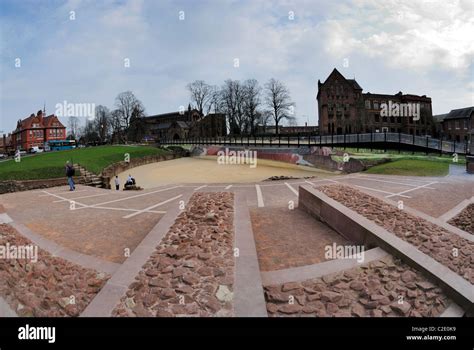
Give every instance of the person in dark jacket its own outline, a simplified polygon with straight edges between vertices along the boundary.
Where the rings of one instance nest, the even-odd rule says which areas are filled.
[[[73,178],[73,177],[75,174],[75,170],[73,166],[71,165],[69,161],[66,164],[66,175],[68,179],[68,183],[70,187],[70,191],[74,191],[75,189],[75,184]]]

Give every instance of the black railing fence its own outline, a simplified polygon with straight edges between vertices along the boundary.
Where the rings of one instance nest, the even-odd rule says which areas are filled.
[[[244,146],[249,147],[305,147],[320,146],[343,147],[349,147],[371,149],[392,149],[430,152],[466,154],[470,144],[466,142],[447,141],[426,136],[421,136],[399,133],[388,133],[370,133],[316,136],[300,135],[285,135],[243,136],[239,135],[233,136],[191,138],[181,139],[171,139],[161,140],[160,143],[164,145],[183,145],[187,144],[196,145]]]

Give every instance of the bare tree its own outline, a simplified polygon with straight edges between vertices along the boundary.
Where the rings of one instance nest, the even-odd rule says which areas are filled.
[[[111,118],[112,140],[113,142],[122,143],[124,142],[124,129],[122,125],[121,116],[122,113],[118,110],[116,109],[111,112]]]
[[[128,129],[134,108],[138,105],[142,105],[141,103],[135,96],[131,91],[126,91],[119,94],[116,98],[115,104],[117,109],[120,114],[121,124],[123,128]]]
[[[255,134],[255,130],[258,114],[258,109],[261,103],[261,88],[259,85],[257,80],[253,79],[248,79],[243,84],[243,107],[245,118],[245,124],[248,126],[246,132],[250,132],[251,136]]]
[[[235,80],[227,79],[221,89],[221,99],[222,109],[227,116],[228,122],[228,126],[230,134],[240,134],[243,130],[245,126],[244,101],[244,90],[242,85],[239,80]]]
[[[145,108],[139,100],[133,108],[129,126],[128,131],[128,138],[133,141],[137,142],[141,141],[145,133],[145,123],[144,119],[145,115]]]
[[[108,138],[111,127],[111,115],[109,109],[102,105],[96,106],[95,113],[94,126],[97,133],[101,142],[106,142]]]
[[[205,108],[207,108],[212,97],[212,87],[203,81],[201,80],[197,80],[187,85],[187,88],[190,93],[191,100],[196,106],[202,116]]]
[[[294,104],[291,100],[289,91],[285,85],[281,82],[277,80],[272,78],[265,85],[265,103],[268,108],[272,111],[272,116],[275,124],[277,136],[279,132],[278,128],[281,121],[287,119],[292,116],[293,112]]]
[[[68,123],[69,133],[74,139],[78,137],[79,129],[80,127],[78,118],[74,116],[72,116],[68,118]]]

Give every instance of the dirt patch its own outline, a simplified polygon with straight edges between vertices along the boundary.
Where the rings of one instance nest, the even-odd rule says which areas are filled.
[[[340,185],[328,185],[317,188],[330,197],[389,231],[449,268],[464,278],[472,284],[474,284],[474,243],[444,229],[434,224],[403,211],[381,200],[349,187]]]
[[[360,267],[300,283],[288,283],[280,285],[265,287],[265,296],[267,304],[267,309],[270,316],[278,316],[357,317],[392,317],[396,316],[415,317],[435,317],[440,315],[450,303],[440,288],[425,279],[421,274],[399,260],[394,260],[391,256]]]
[[[42,317],[79,316],[85,308],[100,290],[110,276],[91,269],[87,269],[52,255],[38,247],[37,263],[31,260],[14,258],[6,259],[0,259],[0,294],[18,315],[26,317],[34,316]],[[1,224],[0,229],[0,247],[22,247],[32,245],[34,246],[32,242],[22,236],[9,225]]]
[[[234,235],[233,226],[233,193],[227,192],[216,193],[196,193],[191,197],[186,211],[179,215],[176,221],[145,265],[113,312],[113,316],[137,316],[141,317],[152,316],[162,317],[181,316],[233,316],[233,302],[234,267],[233,246]]]

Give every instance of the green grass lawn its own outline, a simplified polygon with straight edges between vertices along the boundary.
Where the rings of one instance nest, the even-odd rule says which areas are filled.
[[[444,176],[448,174],[449,168],[449,162],[427,160],[407,159],[401,159],[372,167],[367,170],[366,173],[375,174],[396,175],[419,176]]]
[[[168,153],[166,151],[154,147],[144,146],[131,146],[119,145],[117,146],[102,146],[62,151],[49,152],[21,158],[21,162],[16,162],[12,160],[0,162],[0,180],[17,180],[40,179],[64,177],[65,173],[64,167],[67,161],[81,164],[88,170],[94,173],[98,174],[107,166],[116,162],[123,161],[127,152],[130,156],[130,159],[153,155]]]

